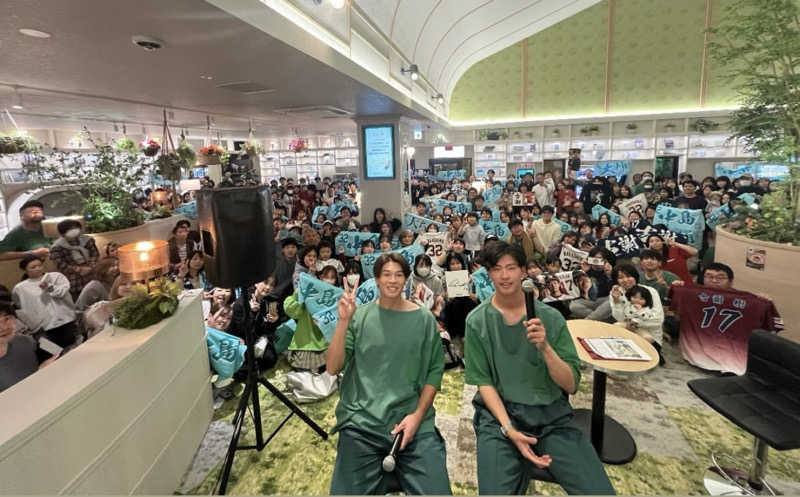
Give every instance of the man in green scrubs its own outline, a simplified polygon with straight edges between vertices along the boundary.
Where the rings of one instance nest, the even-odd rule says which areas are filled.
[[[46,257],[49,253],[49,248],[53,240],[44,236],[43,232],[42,223],[44,216],[42,203],[34,199],[23,204],[19,209],[20,225],[9,231],[0,243],[0,260],[18,259],[30,254],[42,258]]]
[[[475,412],[473,423],[477,438],[479,494],[526,494],[533,465],[548,469],[558,483],[570,494],[614,494],[614,490],[595,451],[586,435],[571,423],[573,412],[566,395],[576,392],[580,379],[579,360],[565,321],[558,311],[541,302],[535,301],[536,318],[528,320],[521,283],[526,275],[524,251],[503,241],[487,245],[482,254],[496,291],[493,297],[485,301],[471,312],[466,321],[465,346],[466,383],[479,386],[474,400]]]
[[[351,287],[344,278],[345,292],[338,304],[338,323],[328,350],[326,366],[329,374],[335,375],[344,367],[344,376],[340,386],[340,399],[336,409],[337,423],[332,432],[339,432],[338,451],[330,490],[330,494],[384,494],[393,490],[390,485],[392,478],[382,468],[382,460],[390,452],[394,434],[403,431],[402,443],[396,457],[395,477],[406,494],[451,494],[446,466],[445,443],[434,424],[433,400],[440,386],[444,368],[443,348],[434,317],[428,309],[420,307],[404,298],[403,290],[411,271],[405,259],[397,253],[386,253],[377,258],[374,268],[375,277],[380,293],[377,301],[355,308],[355,285]]]

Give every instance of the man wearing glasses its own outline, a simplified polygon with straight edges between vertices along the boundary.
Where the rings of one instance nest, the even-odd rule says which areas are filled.
[[[671,306],[680,317],[680,346],[683,357],[690,363],[703,369],[741,375],[746,371],[748,338],[754,329],[761,329],[777,332],[783,330],[783,322],[772,301],[765,297],[733,288],[734,275],[731,267],[720,263],[712,263],[704,270],[702,276],[703,286],[673,285],[671,289]]]

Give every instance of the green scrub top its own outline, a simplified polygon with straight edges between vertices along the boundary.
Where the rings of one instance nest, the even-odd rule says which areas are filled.
[[[563,396],[562,390],[551,378],[542,354],[535,345],[527,341],[524,320],[510,326],[505,323],[502,315],[489,299],[482,303],[471,312],[466,320],[464,354],[466,383],[480,386],[485,385],[493,386],[504,401],[534,406],[550,404]],[[580,380],[580,361],[563,317],[557,310],[536,300],[535,305],[536,316],[541,320],[547,331],[547,340],[558,356],[568,364],[574,373],[576,389]]]
[[[350,427],[388,438],[393,427],[416,409],[423,387],[428,384],[440,389],[444,366],[443,348],[434,317],[428,309],[421,308],[410,311],[391,310],[380,307],[376,301],[359,307],[351,318],[346,337],[346,353],[343,378],[340,384],[340,399],[336,409],[337,423],[331,433]],[[435,409],[431,406],[419,427],[418,433],[434,432]]]

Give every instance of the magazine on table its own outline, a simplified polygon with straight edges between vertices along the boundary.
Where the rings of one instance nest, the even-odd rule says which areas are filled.
[[[648,361],[652,358],[640,348],[633,340],[621,338],[580,338],[588,352],[592,352],[601,359],[614,360]]]

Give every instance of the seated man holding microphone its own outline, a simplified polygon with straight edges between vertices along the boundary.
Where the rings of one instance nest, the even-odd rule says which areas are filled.
[[[475,412],[473,423],[477,439],[478,476],[479,493],[500,495],[525,494],[531,478],[532,465],[548,469],[558,483],[570,494],[598,495],[615,493],[601,462],[586,435],[571,423],[573,413],[566,394],[576,393],[580,378],[580,362],[565,321],[558,311],[536,300],[531,289],[528,303],[521,284],[526,276],[526,257],[521,248],[504,242],[492,242],[481,252],[496,291],[494,295],[471,312],[466,321],[465,346],[465,382],[479,386],[473,402]]]
[[[328,349],[326,364],[328,374],[335,375],[344,368],[344,375],[340,385],[340,399],[336,409],[337,423],[331,433],[339,432],[337,455],[330,490],[330,494],[384,494],[391,490],[388,471],[394,471],[405,494],[451,494],[446,465],[444,441],[435,426],[433,400],[440,386],[444,369],[443,348],[434,316],[429,310],[405,299],[403,290],[412,270],[405,259],[397,252],[380,255],[374,266],[375,279],[380,291],[378,300],[356,308],[355,294],[358,284],[351,285],[347,278],[343,279],[344,293],[338,302],[338,323]]]

